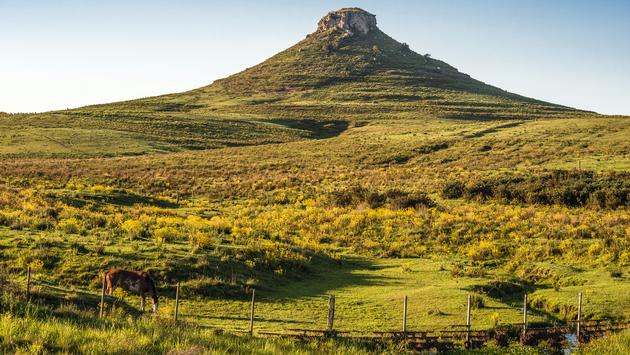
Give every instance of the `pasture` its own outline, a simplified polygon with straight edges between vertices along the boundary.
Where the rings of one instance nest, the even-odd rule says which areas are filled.
[[[53,147],[35,140],[21,158],[8,152],[2,162],[0,196],[0,249],[4,267],[22,283],[27,266],[33,267],[37,280],[56,287],[34,286],[53,305],[73,304],[81,312],[96,312],[97,298],[85,300],[82,291],[96,296],[100,287],[99,273],[114,267],[149,271],[159,283],[162,315],[168,318],[174,309],[174,283],[182,282],[181,319],[191,326],[237,332],[248,327],[249,290],[257,289],[256,331],[281,331],[291,328],[325,329],[328,294],[337,296],[335,329],[364,331],[400,329],[403,297],[409,296],[408,329],[442,329],[465,322],[466,295],[473,294],[480,301],[472,313],[473,328],[485,329],[520,322],[523,292],[529,293],[532,324],[559,324],[575,318],[578,292],[585,294],[584,315],[588,318],[618,318],[629,311],[628,288],[630,220],[626,207],[603,208],[587,194],[587,203],[576,207],[554,199],[556,186],[545,187],[542,177],[554,170],[593,172],[597,180],[625,170],[623,162],[628,159],[627,123],[625,118],[596,117],[541,121],[482,122],[441,120],[381,121],[350,125],[333,136],[321,139],[300,138],[293,142],[220,148],[208,150],[153,153],[134,156],[110,156],[110,151],[84,146],[82,152],[57,146],[54,155],[44,151]],[[547,203],[520,203],[491,195],[481,198],[473,184],[534,177],[551,200]],[[113,312],[137,316],[138,297],[118,293]],[[445,185],[455,180],[464,184],[464,196],[454,199],[444,194]],[[611,189],[598,181],[584,180],[593,189]],[[519,183],[507,187],[522,190],[530,188]],[[572,183],[586,177],[576,174]],[[79,130],[68,139],[80,138]]]

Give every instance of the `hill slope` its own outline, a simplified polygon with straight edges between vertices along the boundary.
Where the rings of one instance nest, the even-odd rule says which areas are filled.
[[[535,100],[510,93],[474,79],[446,63],[414,52],[405,44],[397,42],[376,27],[376,17],[360,9],[343,9],[330,14],[321,21],[318,30],[299,43],[256,66],[205,87],[184,93],[162,96],[114,105],[119,109],[154,111],[172,110],[197,114],[227,113],[252,114],[267,116],[322,118],[413,118],[426,115],[449,118],[480,119],[549,118],[578,112],[572,109]],[[356,21],[346,28],[324,21],[331,16],[347,21]],[[353,32],[353,26],[369,26],[364,23],[372,19],[371,28]],[[94,106],[88,110],[101,110],[109,106]]]
[[[585,112],[516,95],[478,81],[442,61],[413,52],[407,45],[397,42],[379,29],[374,16],[362,10],[353,8],[332,12],[322,19],[316,31],[297,44],[258,65],[202,88],[182,93],[34,115],[19,115],[0,117],[1,139],[14,148],[3,150],[0,154],[20,157],[25,155],[52,156],[118,155],[284,142],[334,136],[353,123],[381,119],[417,119],[436,118],[478,120],[559,118],[591,115]]]

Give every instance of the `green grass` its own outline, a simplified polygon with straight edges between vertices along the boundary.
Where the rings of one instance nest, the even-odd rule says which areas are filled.
[[[377,330],[396,330],[401,327],[402,297],[409,296],[408,329],[424,330],[445,329],[452,325],[465,323],[466,295],[474,293],[483,300],[483,307],[474,310],[472,320],[474,329],[488,329],[496,325],[518,323],[521,319],[522,294],[526,290],[530,295],[530,321],[554,323],[575,318],[577,293],[584,292],[584,317],[589,318],[615,318],[629,311],[624,295],[629,294],[626,277],[628,268],[620,268],[621,276],[613,276],[607,267],[583,268],[562,262],[532,263],[527,268],[536,268],[538,273],[552,275],[535,283],[499,296],[480,290],[496,281],[520,281],[507,271],[499,267],[480,268],[468,266],[458,274],[454,271],[461,261],[453,258],[412,259],[390,259],[346,256],[337,261],[318,258],[310,262],[309,271],[280,277],[269,271],[251,271],[237,263],[228,263],[217,254],[191,250],[185,243],[170,243],[158,248],[152,241],[139,241],[111,240],[105,248],[104,255],[95,254],[99,244],[98,238],[77,236],[48,236],[36,233],[30,235],[4,230],[0,244],[4,257],[14,260],[13,265],[27,262],[30,255],[56,263],[35,272],[35,292],[57,303],[72,302],[94,310],[98,302],[99,272],[114,266],[123,266],[134,269],[150,269],[158,281],[161,298],[161,315],[168,318],[174,310],[174,282],[182,280],[181,318],[187,322],[224,330],[244,330],[248,326],[249,300],[245,290],[229,279],[247,278],[255,282],[249,286],[258,289],[256,330],[282,331],[291,328],[325,329],[328,294],[337,296],[336,329],[367,332]],[[137,313],[138,297],[119,294],[120,300],[109,299],[132,314]],[[205,277],[225,282],[205,284]],[[208,264],[202,269],[197,265],[202,262]]]
[[[104,353],[113,354],[117,353],[136,354],[160,353],[267,354],[331,354],[344,353],[349,354],[394,353],[396,348],[367,343],[337,340],[319,340],[299,342],[286,339],[255,338],[222,333],[196,326],[175,325],[171,322],[153,320],[149,318],[133,319],[118,318],[100,321],[91,314],[72,307],[62,307],[54,310],[46,307],[27,306],[24,314],[4,313],[0,315],[0,351],[7,353],[30,354],[63,353]]]
[[[627,353],[628,349],[630,349],[630,331],[625,331],[619,334],[615,334],[596,340],[580,349],[577,353],[582,354],[600,354],[604,355],[613,354],[622,354]]]
[[[279,143],[312,138],[323,138],[337,135],[345,129],[346,123],[335,120],[326,121],[235,119],[218,119],[213,117],[189,115],[169,115],[157,113],[146,116],[137,114],[115,113],[80,114],[60,112],[35,115],[13,115],[6,118],[0,118],[0,156],[15,158],[40,157],[102,157],[175,152],[185,150],[198,150],[222,147]]]
[[[363,37],[339,41],[334,33],[317,33],[259,65],[208,86],[183,93],[40,114],[0,115],[0,268],[22,283],[27,266],[34,267],[40,306],[55,314],[49,317],[25,317],[15,310],[5,310],[0,321],[3,351],[101,351],[109,338],[121,339],[131,334],[142,339],[139,343],[116,341],[114,351],[137,352],[187,351],[197,346],[208,352],[374,352],[363,344],[327,342],[310,344],[216,335],[209,329],[243,330],[247,325],[249,291],[256,287],[258,298],[256,329],[282,331],[291,328],[324,328],[328,295],[337,296],[337,329],[363,331],[401,328],[402,297],[409,296],[409,329],[439,329],[464,322],[466,295],[476,293],[485,306],[473,311],[473,328],[520,322],[523,291],[530,293],[531,321],[551,323],[574,319],[577,292],[585,292],[585,318],[623,318],[629,311],[627,278],[630,272],[630,219],[627,205],[570,207],[519,203],[505,199],[446,199],[441,191],[448,182],[458,181],[468,185],[516,176],[534,181],[554,169],[583,169],[613,180],[628,178],[614,172],[630,170],[630,118],[597,115],[514,95],[471,78],[445,63],[411,52],[379,30]],[[150,271],[159,284],[164,319],[173,312],[174,283],[182,283],[181,317],[193,331],[170,326],[158,329],[145,320],[136,320],[138,299],[121,293],[109,321],[114,326],[105,332],[93,319],[102,270],[116,267]],[[514,352],[537,352],[533,349],[510,348]]]

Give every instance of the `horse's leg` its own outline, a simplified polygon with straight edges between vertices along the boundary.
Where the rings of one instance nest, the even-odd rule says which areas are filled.
[[[105,275],[106,290],[106,294],[112,297],[114,289],[115,285],[115,282],[112,282],[112,277],[109,273]]]
[[[144,312],[145,308],[145,294],[143,293],[141,293],[141,311]]]

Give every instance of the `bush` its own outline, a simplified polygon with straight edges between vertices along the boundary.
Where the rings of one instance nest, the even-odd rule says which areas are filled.
[[[61,220],[57,225],[57,229],[58,229],[68,234],[77,234],[81,232],[82,228],[81,224],[76,218],[72,217],[70,218]]]
[[[446,149],[450,146],[449,145],[448,143],[443,142],[441,143],[436,143],[425,145],[415,149],[414,151],[419,154],[428,154],[441,150]]]
[[[522,284],[510,281],[505,281],[497,280],[490,283],[481,285],[477,285],[473,287],[473,291],[479,293],[484,294],[492,298],[499,299],[513,298],[519,296],[525,292],[525,288]]]
[[[490,241],[483,240],[478,243],[473,245],[468,248],[467,255],[473,259],[478,261],[494,259],[502,256],[500,249],[494,242]]]
[[[464,193],[465,197],[471,200],[476,200],[483,201],[489,198],[493,197],[492,181],[486,181],[482,180],[480,181],[476,181],[466,186]]]
[[[460,181],[451,181],[453,182],[449,182],[445,185],[444,186],[442,190],[442,196],[449,199],[457,199],[462,197],[464,193],[464,188],[465,188],[464,184]]]
[[[472,295],[471,296],[471,308],[474,309],[481,309],[485,307],[485,302],[483,296],[475,294],[474,294]]]
[[[159,242],[171,242],[179,238],[180,237],[180,233],[176,228],[169,226],[165,226],[167,227],[162,227],[155,230],[153,234],[154,238]]]
[[[390,205],[394,209],[418,208],[419,207],[434,207],[435,205],[434,201],[426,194],[422,192],[415,192],[409,193],[397,190],[390,190],[385,195],[385,199]]]
[[[372,208],[378,208],[387,205],[393,209],[399,209],[425,207],[434,207],[435,203],[426,193],[417,191],[411,192],[403,191],[396,188],[390,189],[383,192],[358,186],[348,188],[334,191],[330,193],[329,198],[330,202],[335,205],[340,207],[355,206],[364,203],[368,205]]]
[[[550,173],[534,176],[507,176],[470,182],[467,186],[459,182],[449,182],[443,188],[442,193],[445,198],[458,198],[463,196],[471,200],[483,200],[494,198],[522,203],[541,204],[554,204],[572,207],[578,207],[587,206],[614,209],[630,205],[630,173],[618,172],[597,175],[593,172],[556,170]]]
[[[127,220],[120,225],[120,229],[124,234],[126,236],[132,240],[139,238],[145,237],[145,229],[141,222],[134,220]]]

